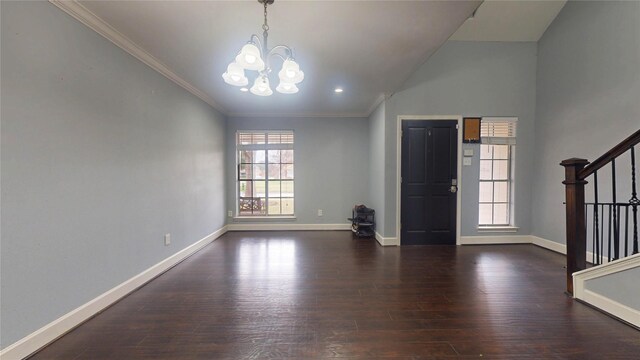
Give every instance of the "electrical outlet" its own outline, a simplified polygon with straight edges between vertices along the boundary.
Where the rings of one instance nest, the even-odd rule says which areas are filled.
[[[233,217],[233,211],[228,211],[228,217]]]
[[[172,234],[168,233],[166,234],[165,234],[164,238],[164,242],[165,246],[169,246],[171,242],[171,235]]]
[[[322,215],[323,217],[323,211],[322,209],[318,209],[317,211],[317,215],[321,217]]]

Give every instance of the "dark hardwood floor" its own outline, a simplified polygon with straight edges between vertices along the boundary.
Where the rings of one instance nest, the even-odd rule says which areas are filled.
[[[531,245],[380,247],[371,239],[353,239],[350,232],[318,232],[240,232],[228,233],[196,254],[34,355],[32,359],[247,359],[280,358],[305,359],[331,358],[388,359],[443,359],[466,358],[504,359],[640,359],[640,332],[564,295],[564,256]]]

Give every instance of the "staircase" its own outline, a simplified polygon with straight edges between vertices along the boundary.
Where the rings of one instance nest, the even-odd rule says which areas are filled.
[[[640,203],[638,196],[639,181],[636,175],[636,146],[640,141],[640,129],[593,162],[579,158],[573,158],[562,161],[561,165],[565,167],[566,213],[567,277],[567,292],[579,299],[603,310],[635,326],[640,328],[640,279],[639,229],[640,225],[638,210]],[[587,250],[594,254],[587,259]],[[588,260],[593,266],[587,269]],[[587,193],[589,201],[584,200]]]

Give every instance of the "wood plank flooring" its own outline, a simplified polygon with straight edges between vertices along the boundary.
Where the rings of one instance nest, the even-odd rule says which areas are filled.
[[[311,359],[334,358],[374,359],[640,359],[640,332],[564,295],[564,256],[531,245],[379,247],[373,239],[354,239],[349,231],[317,232],[236,232],[228,233],[193,256],[34,355],[31,359]]]

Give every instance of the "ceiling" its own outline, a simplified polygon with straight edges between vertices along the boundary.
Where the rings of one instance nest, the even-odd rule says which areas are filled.
[[[286,44],[295,50],[296,60],[306,75],[298,94],[286,95],[275,92],[271,97],[259,97],[224,83],[221,75],[251,34],[262,34],[263,8],[256,0],[213,1],[68,1],[50,0],[51,2],[227,115],[236,116],[368,116],[382,99],[396,90],[453,34],[459,40],[537,41],[565,2],[523,1],[487,1],[480,7],[481,1],[413,1],[398,0],[382,1],[296,1],[278,0],[269,7],[269,45]],[[271,74],[272,89],[277,85],[277,74]],[[345,91],[338,95],[332,90],[341,86]],[[255,72],[246,72],[251,85]],[[477,10],[476,17],[465,22]],[[503,17],[514,18],[507,22]],[[276,70],[280,66],[276,59]]]
[[[567,0],[531,1],[502,1],[486,0],[477,10],[474,16],[466,21],[449,40],[470,41],[538,41],[565,4]]]

